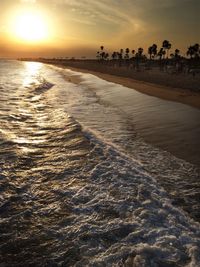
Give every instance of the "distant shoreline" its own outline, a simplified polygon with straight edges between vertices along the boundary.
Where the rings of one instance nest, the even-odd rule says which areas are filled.
[[[64,68],[68,68],[75,71],[79,72],[90,73],[103,79],[115,83],[120,84],[127,87],[132,88],[142,93],[152,96],[171,101],[182,103],[200,109],[200,73],[194,77],[188,74],[171,74],[161,71],[158,69],[146,70],[138,72],[134,70],[123,67],[119,67],[115,68],[101,64],[97,62],[84,60],[66,61],[63,62],[58,60],[35,60],[43,63],[55,65]],[[71,82],[75,83],[79,83],[76,77],[70,77]]]

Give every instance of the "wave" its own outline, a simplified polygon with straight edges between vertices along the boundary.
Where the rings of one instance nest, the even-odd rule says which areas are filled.
[[[44,155],[38,159],[37,169],[33,164],[32,169],[27,169],[21,172],[21,183],[15,179],[11,182],[15,194],[9,195],[6,191],[6,196],[0,208],[1,215],[0,226],[2,237],[1,250],[4,255],[2,263],[8,262],[8,266],[45,266],[101,266],[142,266],[146,267],[153,266],[197,266],[200,262],[200,231],[199,224],[190,219],[184,212],[173,206],[166,191],[158,185],[155,179],[146,173],[141,164],[118,150],[110,144],[106,143],[89,131],[81,131],[82,126],[69,116],[68,121],[68,127],[56,131],[55,124],[49,133],[48,143],[37,147],[41,149],[38,153]],[[13,235],[16,227],[19,229],[18,236]],[[2,184],[5,193],[6,180]]]
[[[76,87],[72,87],[72,91],[67,92],[68,98],[61,97],[62,101],[58,102],[56,97],[58,92],[56,85],[51,91],[47,90],[38,95],[33,84],[29,91],[19,90],[18,95],[21,101],[12,99],[14,107],[8,114],[8,121],[5,115],[2,120],[4,129],[0,134],[1,143],[0,158],[0,232],[1,236],[0,247],[1,265],[8,267],[20,266],[113,266],[136,267],[163,266],[168,267],[177,266],[200,266],[200,225],[192,219],[180,208],[175,207],[169,195],[158,182],[157,177],[147,171],[143,163],[119,147],[115,142],[109,141],[97,131],[92,131],[74,117],[66,102],[71,100],[77,95],[70,95]]]
[[[35,87],[35,89],[37,92],[38,94],[38,92],[42,93],[46,91],[47,90],[51,89],[54,85],[54,84],[49,82],[44,79],[41,81],[40,80],[40,84]]]
[[[163,103],[161,100],[142,95],[129,88],[123,87],[113,83],[109,83],[98,78],[93,75],[76,72],[53,67],[53,71],[48,74],[56,85],[53,90],[49,93],[48,97],[54,106],[58,105],[71,114],[83,125],[86,130],[88,129],[111,144],[115,144],[116,148],[138,161],[141,162],[145,170],[156,179],[158,184],[164,188],[170,194],[173,204],[184,209],[193,218],[198,221],[200,220],[199,203],[199,184],[200,170],[194,165],[180,158],[178,158],[168,151],[159,148],[145,141],[140,134],[139,125],[143,132],[147,132],[151,139],[160,141],[165,146],[169,145],[174,150],[179,150],[186,151],[184,146],[187,141],[182,139],[184,132],[189,133],[194,130],[184,128],[184,122],[177,121],[174,127],[173,120],[174,116],[170,116],[170,112],[174,114],[177,110],[176,103]],[[191,112],[193,115],[194,110],[178,104],[179,114],[175,119],[179,118],[181,120],[187,116]],[[149,108],[149,114],[153,113],[155,118],[156,124],[160,122],[164,126],[156,133],[152,124],[152,119],[146,119],[146,114]],[[69,82],[69,77],[78,77],[80,83],[74,84]],[[175,133],[176,138],[172,140],[168,135],[168,130]],[[163,120],[159,120],[160,112],[159,108],[161,108],[164,118]],[[172,122],[166,123],[167,117],[172,117]],[[163,138],[163,133],[168,136]],[[136,119],[139,113],[140,119]],[[179,124],[183,125],[179,130]],[[196,135],[194,133],[192,141]],[[193,157],[197,154],[192,153]],[[197,144],[195,149],[199,148]],[[60,75],[57,74],[57,70]]]

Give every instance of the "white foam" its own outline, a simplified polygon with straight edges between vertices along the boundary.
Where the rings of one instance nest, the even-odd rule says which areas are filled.
[[[51,69],[46,68],[44,73],[47,77],[51,77],[50,82],[56,84],[49,93],[49,98],[55,107],[60,106],[68,113],[74,116],[86,130],[90,130],[105,141],[115,146],[118,150],[123,151],[136,161],[141,162],[144,169],[154,177],[160,185],[165,187],[173,197],[175,203],[190,211],[191,216],[198,218],[199,214],[199,201],[198,196],[199,190],[197,184],[199,184],[199,172],[194,166],[186,161],[176,157],[170,153],[144,141],[145,137],[149,138],[165,147],[170,147],[176,150],[185,151],[187,142],[192,144],[198,134],[199,128],[199,119],[193,120],[194,116],[198,118],[199,111],[177,103],[168,102],[147,96],[141,94],[131,89],[112,83],[110,83],[92,75],[59,68]],[[63,74],[65,77],[71,75],[78,76],[83,81],[79,84],[74,84],[63,79]],[[187,146],[187,150],[192,149],[198,150],[198,145]],[[195,150],[194,153],[189,153],[195,156]],[[56,69],[58,72],[53,71]]]
[[[37,157],[33,163],[31,153],[28,163],[22,150],[15,158],[11,158],[8,165],[6,156],[1,158],[5,174],[0,178],[3,192],[1,211],[4,215],[1,221],[1,229],[4,234],[1,248],[8,257],[13,256],[12,259],[22,261],[25,257],[27,262],[33,265],[91,266],[95,267],[102,266],[147,267],[200,266],[200,225],[192,220],[181,208],[174,207],[168,193],[158,184],[159,176],[169,180],[172,173],[173,179],[182,181],[182,175],[189,165],[182,166],[176,158],[155,149],[139,140],[135,140],[136,144],[134,153],[128,153],[120,143],[113,139],[114,126],[118,126],[116,134],[122,134],[122,140],[127,134],[122,131],[123,120],[119,119],[118,113],[114,107],[103,106],[97,101],[96,96],[84,87],[71,84],[64,81],[52,71],[44,68],[42,75],[49,77],[50,83],[56,85],[50,90],[46,90],[41,98],[37,99],[43,106],[43,111],[34,108],[35,102],[31,103],[32,92],[25,97],[34,120],[29,123],[35,124],[39,134],[36,138],[43,138],[40,134],[44,128],[48,137],[45,146],[38,145]],[[136,158],[139,150],[148,162],[149,170],[153,168],[157,170],[157,176],[148,174],[145,164]],[[26,123],[21,121],[22,128],[16,127],[12,129],[22,135],[33,134]],[[162,173],[165,163],[161,163],[166,159],[171,159],[170,167],[174,164],[180,168],[174,175],[175,167]],[[85,141],[80,132],[81,127],[77,127],[76,121],[67,114],[69,113],[79,120],[84,129],[83,133],[88,141],[81,146],[81,142]],[[92,112],[100,112],[98,121],[88,122],[92,116]],[[112,121],[107,117],[112,111]],[[23,253],[17,258],[18,251]],[[101,124],[100,118],[104,118],[103,124]],[[163,166],[155,166],[160,162]],[[12,172],[16,168],[18,173]],[[11,255],[15,250],[17,254]],[[17,99],[15,103],[18,108]]]
[[[114,147],[96,138],[92,133],[84,132],[93,147],[90,157],[90,163],[95,166],[91,169],[87,166],[87,178],[88,183],[83,187],[73,196],[71,200],[76,206],[75,210],[77,235],[82,237],[81,242],[82,246],[81,251],[85,257],[89,257],[90,266],[180,266],[199,266],[200,262],[199,256],[200,248],[200,231],[199,224],[193,221],[182,211],[176,208],[172,205],[168,195],[157,183],[157,181],[143,171],[141,165],[118,151]],[[88,261],[82,261],[76,266],[83,266]],[[68,230],[72,231],[69,226]]]

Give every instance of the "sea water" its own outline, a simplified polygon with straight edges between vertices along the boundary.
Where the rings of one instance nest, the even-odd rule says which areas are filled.
[[[200,186],[198,164],[198,153],[193,142],[198,149],[199,111],[183,105],[146,96],[128,88],[102,80],[94,76],[32,62],[0,61],[0,239],[0,261],[2,266],[168,266],[200,266],[200,250],[199,205]],[[193,159],[188,155],[190,151],[179,154],[184,147],[184,142],[195,151]],[[78,77],[78,82],[73,84],[70,77]],[[172,150],[172,142],[176,143],[176,149]],[[176,136],[175,132],[179,132],[181,142]]]

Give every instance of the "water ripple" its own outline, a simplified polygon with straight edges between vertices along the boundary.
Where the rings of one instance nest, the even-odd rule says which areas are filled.
[[[51,91],[54,87],[46,89],[39,95],[34,96],[35,79],[41,76],[41,66],[31,65],[27,72],[29,86],[22,88],[6,90],[7,98],[16,97],[9,109],[0,109],[1,115],[0,149],[0,251],[1,265],[6,267],[23,266],[116,266],[120,267],[139,266],[198,266],[200,262],[200,232],[199,224],[194,222],[189,216],[180,209],[175,208],[168,193],[159,185],[157,181],[146,172],[145,166],[126,154],[119,151],[114,144],[109,144],[87,130],[83,131],[81,126],[72,117],[68,116],[65,109],[61,104],[53,101]],[[187,191],[195,200],[199,197],[194,189],[194,185],[188,185]],[[17,63],[17,70],[24,70],[25,66],[21,63]],[[172,163],[175,169],[177,162]],[[38,78],[38,83],[43,79]]]

